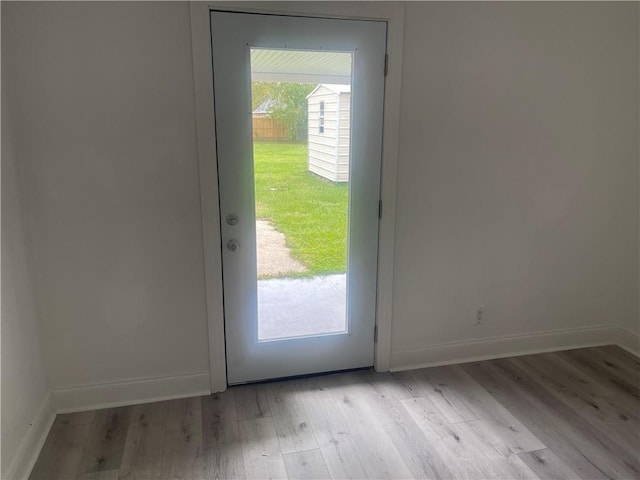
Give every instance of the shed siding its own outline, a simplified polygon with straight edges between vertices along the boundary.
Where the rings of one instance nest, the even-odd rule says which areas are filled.
[[[336,170],[335,159],[337,154],[336,149],[336,137],[338,133],[337,129],[338,111],[337,95],[332,91],[325,87],[320,87],[308,101],[308,167],[310,171],[325,178],[336,181]],[[320,119],[320,102],[324,101],[324,133],[319,133]]]
[[[338,93],[322,85],[308,99],[308,167],[311,172],[333,181],[344,182],[348,181],[349,171],[350,123],[350,93]],[[319,133],[320,121],[320,101],[324,101],[324,133]]]
[[[351,96],[350,93],[343,93],[339,96],[340,102],[339,114],[340,118],[339,123],[340,128],[338,133],[337,164],[337,181],[346,183],[349,179],[350,142],[350,122],[351,118],[350,111]]]

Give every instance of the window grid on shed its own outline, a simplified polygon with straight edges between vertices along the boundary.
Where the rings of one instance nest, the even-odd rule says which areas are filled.
[[[324,129],[325,109],[325,102],[320,100],[319,105],[319,133],[324,133]]]

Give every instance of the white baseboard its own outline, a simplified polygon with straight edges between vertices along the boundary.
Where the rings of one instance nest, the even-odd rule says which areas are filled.
[[[52,402],[51,392],[47,392],[36,413],[29,429],[26,433],[21,442],[17,452],[6,473],[6,479],[14,480],[20,480],[27,479],[36,461],[53,423],[56,415]]]
[[[57,413],[66,413],[129,405],[210,394],[210,375],[208,371],[194,374],[153,378],[134,379],[123,381],[91,384],[71,387],[57,388],[52,391],[53,400]]]
[[[619,328],[617,334],[617,338],[615,343],[617,344],[622,348],[635,355],[636,356],[640,357],[640,336],[624,328]]]
[[[531,354],[618,343],[619,327],[607,326],[593,327],[532,333],[523,335],[499,337],[463,342],[458,342],[411,349],[392,349],[391,356],[391,371],[396,371],[485,360]]]

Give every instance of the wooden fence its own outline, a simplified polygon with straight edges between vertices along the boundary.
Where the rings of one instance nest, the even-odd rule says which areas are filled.
[[[272,141],[287,140],[289,139],[289,133],[284,124],[276,119],[265,117],[253,117],[253,136],[254,140],[268,140]]]

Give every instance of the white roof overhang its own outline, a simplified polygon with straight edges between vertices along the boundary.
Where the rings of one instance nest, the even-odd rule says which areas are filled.
[[[251,67],[252,81],[265,82],[306,83],[320,83],[350,85],[351,81],[352,59],[352,54],[348,52],[303,51],[280,49],[269,49],[251,48]]]

